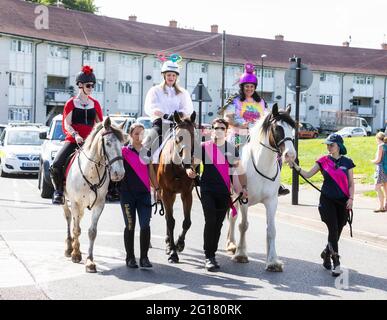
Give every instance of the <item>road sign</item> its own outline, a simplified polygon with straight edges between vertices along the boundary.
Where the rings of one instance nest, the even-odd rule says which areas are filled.
[[[212,102],[212,99],[208,92],[207,88],[203,84],[199,82],[195,88],[192,93],[192,101],[195,102],[200,102],[198,101],[205,102]],[[200,95],[199,94],[200,86],[202,90],[202,99],[199,99]]]
[[[302,64],[301,65],[301,83],[300,92],[303,92],[309,89],[313,81],[313,75],[310,69],[306,65]],[[297,63],[293,61],[290,65],[289,69],[286,71],[285,76],[285,83],[287,87],[291,90],[295,92],[296,90],[296,73]]]

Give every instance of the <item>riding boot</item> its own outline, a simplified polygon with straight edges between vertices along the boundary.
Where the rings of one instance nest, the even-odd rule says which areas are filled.
[[[331,260],[331,255],[329,247],[329,245],[327,245],[325,249],[322,251],[321,255],[320,255],[323,260],[323,265],[327,270],[331,270],[332,269]]]
[[[141,253],[140,260],[140,266],[146,268],[151,268],[152,266],[148,258],[148,253],[150,241],[150,227],[146,227],[148,228],[141,229],[140,232],[140,249]]]
[[[333,277],[337,277],[341,275],[342,271],[340,267],[340,259],[339,261],[340,255],[339,257],[338,253],[334,252],[332,255],[332,260],[333,264],[332,275]]]
[[[64,187],[63,185],[64,179],[62,169],[50,166],[50,176],[55,190],[53,196],[52,203],[56,205],[63,205],[65,200],[64,198],[63,191]]]
[[[286,188],[282,185],[281,184],[278,191],[278,195],[281,196],[282,196],[286,195],[290,193],[290,190]]]
[[[131,268],[138,268],[134,253],[134,237],[135,233],[134,230],[130,230],[127,228],[125,228],[124,233],[124,242],[126,253],[126,265]]]

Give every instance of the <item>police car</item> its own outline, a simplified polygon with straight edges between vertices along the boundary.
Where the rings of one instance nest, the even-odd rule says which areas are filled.
[[[62,116],[61,114],[54,117],[49,128],[48,132],[43,132],[39,135],[43,142],[39,159],[39,168],[38,187],[43,198],[51,198],[54,191],[50,176],[49,169],[52,163],[55,158],[57,152],[60,150],[64,143],[65,135],[62,129]]]
[[[24,125],[18,124],[12,124],[5,127],[0,137],[0,176],[5,177],[11,174],[37,174],[39,171],[39,160],[42,142],[39,137],[39,134],[45,129],[40,125],[36,125],[28,124]]]

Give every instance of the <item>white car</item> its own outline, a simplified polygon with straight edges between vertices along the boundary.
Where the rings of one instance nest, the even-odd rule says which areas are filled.
[[[40,191],[42,198],[51,198],[54,191],[54,189],[51,181],[49,169],[52,164],[53,160],[55,159],[56,153],[60,150],[64,143],[65,135],[62,129],[62,115],[58,115],[53,118],[48,132],[43,132],[39,135],[43,142],[40,155],[39,162],[39,168],[38,187]]]
[[[129,132],[129,129],[131,125],[135,122],[136,122],[136,119],[127,115],[115,114],[111,115],[108,116],[118,125],[121,125],[125,120],[126,122],[125,126],[123,129],[124,132],[127,133]],[[105,116],[104,118],[106,118]]]
[[[335,133],[343,137],[349,137],[347,138],[359,136],[363,137],[367,136],[367,134],[366,130],[362,127],[345,127]]]
[[[39,160],[42,142],[38,136],[43,129],[35,126],[7,126],[2,133],[0,137],[0,176],[4,177],[10,174],[37,174],[39,171]]]

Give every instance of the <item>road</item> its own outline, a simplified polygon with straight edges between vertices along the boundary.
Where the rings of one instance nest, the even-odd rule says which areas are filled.
[[[330,273],[322,268],[319,255],[326,242],[325,226],[321,223],[321,228],[314,228],[282,218],[277,218],[277,252],[285,264],[284,273],[270,273],[265,271],[265,236],[266,225],[262,206],[258,205],[250,214],[247,240],[250,262],[246,264],[233,263],[224,250],[228,222],[224,222],[218,255],[221,270],[216,273],[206,272],[203,267],[203,215],[199,201],[195,197],[192,215],[192,226],[187,235],[185,252],[180,253],[180,264],[168,264],[164,249],[165,219],[158,215],[153,216],[151,223],[153,248],[149,252],[150,259],[154,266],[152,270],[128,269],[125,265],[125,253],[123,243],[124,224],[119,203],[108,203],[100,219],[95,249],[95,258],[98,274],[87,274],[83,263],[75,264],[64,257],[65,223],[61,207],[52,206],[49,200],[40,198],[35,178],[18,177],[14,178],[0,178],[0,299],[100,299],[104,300],[119,299],[171,300],[262,299],[387,299],[387,245],[371,245],[356,239],[342,239],[340,246],[344,276],[339,279],[333,278]],[[84,262],[88,246],[87,230],[89,226],[91,214],[87,211],[82,222],[81,248]],[[179,199],[175,206],[176,232],[181,230],[182,217],[181,204]],[[135,242],[137,258],[139,255],[139,238],[137,232]]]

